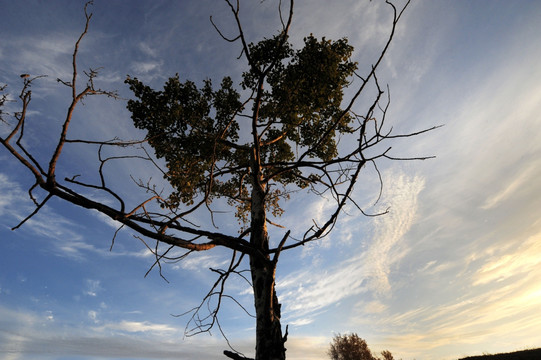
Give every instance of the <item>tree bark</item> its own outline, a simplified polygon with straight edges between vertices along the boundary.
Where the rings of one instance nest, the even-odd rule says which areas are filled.
[[[256,312],[256,353],[255,360],[285,360],[285,339],[282,335],[280,316],[280,306],[275,289],[275,267],[270,261],[264,262],[258,258],[252,257],[250,262],[254,293],[254,300]]]
[[[275,277],[276,263],[270,259],[268,252],[269,248],[268,235],[266,225],[265,196],[265,187],[260,183],[255,180],[252,189],[251,216],[251,244],[256,246],[260,250],[260,254],[251,255],[250,260],[250,265],[254,295],[254,303],[256,314],[256,351],[255,360],[285,360],[285,349],[284,344],[286,339],[282,335],[280,319],[281,314],[278,300],[275,289]]]

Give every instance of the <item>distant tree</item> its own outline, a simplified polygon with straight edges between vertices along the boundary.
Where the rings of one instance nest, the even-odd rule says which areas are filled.
[[[365,71],[360,71],[351,59],[353,48],[344,38],[334,41],[307,36],[301,49],[294,49],[288,40],[294,2],[290,0],[287,18],[282,18],[281,1],[278,12],[282,26],[277,35],[254,43],[247,42],[241,22],[238,1],[224,0],[232,13],[238,32],[233,38],[228,38],[212,23],[226,41],[238,42],[247,69],[238,81],[226,76],[217,88],[209,79],[200,88],[192,81],[181,81],[178,75],[169,79],[162,90],[154,90],[134,77],[125,80],[136,97],[128,102],[134,125],[147,133],[145,139],[137,141],[75,139],[69,136],[74,110],[81,101],[92,95],[117,96],[114,92],[100,90],[94,83],[97,72],[91,69],[85,72],[86,80],[81,87],[77,59],[80,43],[87,32],[91,16],[85,6],[86,24],[74,47],[71,79],[57,81],[70,89],[71,95],[62,127],[46,162],[43,154],[33,154],[29,139],[23,138],[31,99],[31,85],[39,76],[25,76],[19,98],[21,109],[13,115],[7,135],[0,140],[4,148],[33,175],[36,183],[28,190],[36,209],[13,228],[19,227],[43,208],[51,198],[59,198],[84,208],[96,210],[138,233],[142,241],[155,240],[156,245],[146,245],[155,255],[155,266],[160,269],[163,260],[181,260],[192,253],[219,248],[231,250],[229,265],[223,269],[210,269],[217,274],[216,282],[193,313],[187,331],[191,334],[208,331],[218,324],[218,313],[223,300],[234,298],[225,291],[226,279],[236,275],[243,277],[253,288],[256,328],[255,360],[284,360],[287,329],[282,333],[281,308],[275,289],[275,275],[279,257],[284,251],[297,248],[328,235],[348,202],[364,213],[351,196],[362,170],[371,165],[379,174],[376,161],[383,159],[405,160],[391,155],[389,141],[422,133],[394,134],[384,126],[390,99],[381,86],[376,72],[389,47],[399,20],[407,4],[401,9],[386,1],[392,15],[389,34],[380,53]],[[316,196],[333,198],[335,207],[326,220],[304,229],[283,230],[282,236],[271,242],[266,225],[283,213],[282,203],[300,189],[306,189]],[[109,186],[106,165],[116,161],[129,161],[134,158],[149,160],[171,185],[171,193],[161,193],[150,180],[137,182],[143,192],[150,194],[145,201],[134,203],[132,197],[125,198]],[[99,166],[95,183],[87,174],[57,178],[59,160],[68,145],[98,148]],[[215,214],[214,201],[223,198],[231,207],[240,224],[238,233],[228,233],[215,227],[203,228],[193,222],[192,215],[207,211],[211,219]],[[137,152],[142,143],[153,148],[155,156],[145,149],[135,155],[104,155],[103,149],[124,149],[132,145]],[[365,343],[356,337],[339,337],[337,346],[350,343],[366,358],[370,355]],[[184,249],[185,253],[177,257],[169,255],[172,248]],[[225,355],[238,359],[244,357],[228,350]],[[248,268],[250,276],[244,277],[243,266]],[[359,109],[357,103],[361,100],[366,107]]]
[[[365,340],[359,337],[356,333],[343,335],[339,334],[334,337],[329,349],[328,354],[331,360],[375,360]]]
[[[382,358],[378,358],[372,354],[365,340],[359,337],[356,333],[344,335],[339,334],[334,337],[329,349],[328,354],[331,360],[394,360],[393,356],[390,351],[386,350],[381,352]]]
[[[394,360],[394,358],[390,351],[386,350],[385,350],[381,352],[382,358],[382,360]]]

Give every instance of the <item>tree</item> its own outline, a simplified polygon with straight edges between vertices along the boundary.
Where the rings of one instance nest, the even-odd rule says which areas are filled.
[[[329,357],[333,360],[380,360],[380,359],[372,354],[365,340],[360,338],[357,334],[353,333],[348,335],[343,335],[339,334],[334,336],[328,352]],[[381,360],[393,360],[393,356],[390,351],[386,350],[381,352],[382,357]]]
[[[389,47],[399,20],[407,5],[400,9],[386,0],[393,17],[388,38],[373,64],[363,75],[351,59],[353,49],[344,38],[335,41],[307,36],[301,49],[294,49],[288,40],[294,1],[289,2],[287,18],[282,18],[281,2],[278,11],[282,25],[279,34],[256,43],[248,43],[243,31],[238,2],[225,0],[231,11],[239,33],[234,38],[227,38],[211,20],[212,24],[225,41],[239,43],[246,66],[237,90],[234,80],[226,75],[216,89],[209,79],[200,88],[192,81],[181,81],[178,75],[169,79],[161,91],[154,90],[136,78],[127,77],[126,81],[135,97],[127,103],[135,126],[147,132],[142,141],[72,139],[69,135],[74,110],[81,101],[92,95],[105,95],[116,99],[116,93],[98,88],[93,84],[98,71],[91,69],[85,72],[86,82],[81,89],[77,61],[80,43],[87,32],[92,15],[85,9],[85,28],[75,44],[72,65],[72,77],[69,81],[58,79],[59,83],[70,88],[71,98],[63,125],[47,162],[40,162],[23,141],[27,112],[30,108],[32,83],[42,76],[25,76],[19,98],[21,110],[13,114],[12,121],[2,120],[12,127],[1,142],[5,149],[33,175],[36,183],[28,190],[36,209],[13,228],[18,228],[42,209],[51,198],[59,198],[81,207],[96,210],[139,234],[142,241],[155,240],[157,245],[148,247],[155,255],[154,267],[171,258],[168,254],[172,248],[182,248],[186,252],[174,260],[181,260],[192,253],[220,248],[230,250],[231,258],[227,269],[210,269],[218,275],[216,281],[199,306],[192,311],[190,334],[208,331],[216,325],[226,283],[231,276],[238,275],[249,281],[253,289],[256,324],[255,360],[285,359],[287,328],[282,333],[281,308],[275,288],[275,275],[279,257],[284,251],[294,249],[324,237],[333,229],[346,204],[353,204],[364,214],[351,195],[362,170],[371,165],[379,173],[376,162],[383,159],[399,160],[426,159],[422,157],[404,159],[391,156],[388,141],[417,135],[432,129],[406,134],[395,134],[384,127],[390,99],[381,86],[376,72]],[[301,188],[316,196],[329,196],[335,200],[335,208],[326,221],[306,229],[284,229],[280,239],[270,240],[266,226],[283,213],[282,203]],[[150,194],[143,202],[135,203],[110,187],[105,165],[115,161],[129,161],[134,158],[145,159],[155,166],[173,188],[169,193],[162,193],[150,180],[137,183],[143,191]],[[97,182],[86,181],[78,175],[57,179],[59,159],[68,144],[98,147],[99,164]],[[191,222],[189,215],[204,211],[214,216],[213,203],[225,200],[233,209],[240,224],[238,234],[225,233],[216,228],[204,229]],[[104,156],[103,149],[123,149],[131,146],[137,154]],[[361,97],[367,106],[362,110],[355,107]],[[225,351],[230,358],[244,358],[236,352]],[[243,266],[249,266],[250,278],[244,277]],[[153,156],[146,147],[147,143],[155,151]]]
[[[394,360],[394,358],[390,351],[386,350],[385,350],[381,352],[382,358],[384,360]]]
[[[334,337],[329,349],[328,354],[331,360],[375,360],[365,340],[361,338],[356,334],[343,335],[339,334]]]

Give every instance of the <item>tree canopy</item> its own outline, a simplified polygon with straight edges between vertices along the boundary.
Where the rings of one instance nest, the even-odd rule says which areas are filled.
[[[365,340],[359,337],[356,333],[342,335],[340,334],[334,336],[329,348],[328,355],[331,360],[379,360],[381,359],[373,355]],[[386,350],[381,352],[382,357],[381,360],[393,360],[394,358],[390,351]]]
[[[337,156],[336,137],[352,133],[354,117],[341,108],[344,92],[357,65],[350,59],[353,49],[345,39],[334,41],[324,39],[318,40],[312,36],[304,38],[304,48],[294,51],[284,35],[248,45],[252,65],[242,76],[241,89],[251,91],[251,96],[242,102],[240,92],[236,90],[231,77],[224,77],[216,91],[211,80],[206,80],[200,89],[191,81],[180,81],[178,74],[168,80],[161,91],[153,90],[136,78],[126,79],[137,100],[129,100],[128,105],[135,126],[147,131],[147,139],[158,158],[163,158],[167,165],[165,177],[176,190],[161,205],[174,209],[180,205],[193,205],[195,201],[209,203],[216,197],[223,197],[236,206],[239,219],[247,223],[250,209],[251,182],[250,177],[252,152],[257,151],[261,170],[260,182],[266,186],[275,185],[270,194],[268,203],[274,215],[282,214],[278,200],[286,195],[285,186],[292,185],[303,189],[312,184],[321,183],[327,163]],[[252,137],[246,137],[249,118],[253,118]]]

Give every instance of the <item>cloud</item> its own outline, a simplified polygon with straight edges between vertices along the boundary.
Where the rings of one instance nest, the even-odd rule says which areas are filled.
[[[14,211],[14,208],[17,208],[19,204],[29,203],[28,195],[24,193],[19,185],[11,180],[6,174],[0,173],[0,216],[4,217],[8,215],[13,216],[13,213],[19,211]]]
[[[314,269],[300,273],[297,273],[293,276],[287,276],[284,280],[279,282],[277,287],[281,292],[282,301],[286,304],[288,312],[293,312],[297,315],[302,315],[316,311],[335,303],[348,296],[354,295],[366,290],[363,285],[369,273],[364,263],[357,258],[347,259],[343,264],[324,271],[314,271]]]
[[[476,273],[473,285],[479,285],[503,281],[511,277],[522,276],[527,276],[537,271],[541,264],[541,257],[538,255],[541,254],[541,234],[537,234],[520,243],[517,249],[513,251],[500,251],[492,256],[490,260],[485,263],[480,270]]]
[[[50,87],[54,86],[56,78],[61,78],[65,80],[69,79],[72,71],[71,64],[71,56],[73,52],[76,39],[77,33],[49,31],[28,35],[12,34],[4,39],[1,51],[4,52],[5,64],[4,70],[11,75],[15,74],[28,73],[32,75],[46,75],[51,77],[40,82],[41,87]],[[82,52],[86,51],[86,46],[82,46],[80,50]]]
[[[363,307],[363,311],[366,313],[372,314],[376,314],[384,312],[388,307],[389,306],[377,300],[376,300],[365,303]]]
[[[94,297],[96,297],[98,292],[102,290],[101,286],[101,282],[98,280],[87,279],[85,282],[85,287],[82,294]]]
[[[2,318],[2,331],[0,331],[1,356],[9,354],[15,359],[31,358],[37,354],[43,355],[43,359],[56,359],[60,357],[72,358],[77,357],[131,358],[166,359],[186,360],[200,358],[218,360],[224,356],[220,353],[227,345],[221,341],[199,338],[195,341],[182,341],[180,335],[181,331],[167,324],[159,324],[148,322],[136,322],[123,320],[116,322],[111,322],[99,327],[75,327],[71,324],[60,321],[50,321],[52,313],[46,312],[39,314],[31,310],[13,309],[0,305],[0,318]],[[91,320],[95,320],[95,313],[91,311],[87,314]]]
[[[400,328],[400,335],[390,335],[386,337],[385,342],[399,350],[401,354],[418,351],[418,349],[428,350],[446,346],[452,344],[456,347],[462,347],[468,344],[477,344],[477,347],[505,343],[513,346],[513,343],[528,341],[535,338],[528,330],[540,325],[541,320],[531,315],[537,312],[541,303],[541,288],[536,288],[524,290],[512,289],[501,289],[476,295],[468,294],[459,300],[415,309],[402,314],[393,314],[386,320],[386,324],[380,323],[376,326]],[[511,326],[510,321],[516,323],[517,326]]]
[[[481,207],[481,208],[486,210],[497,206],[503,201],[512,197],[516,192],[521,190],[524,185],[532,181],[536,181],[535,172],[534,174],[535,166],[529,166],[511,179],[511,181],[493,195],[489,197]]]
[[[219,268],[225,266],[229,263],[229,260],[224,258],[217,255],[210,255],[206,254],[202,255],[195,253],[197,254],[191,254],[186,258],[182,260],[176,265],[172,268],[181,268],[185,270],[201,272],[210,268]]]
[[[50,243],[54,248],[58,255],[77,259],[81,259],[82,252],[95,250],[94,246],[88,244],[80,233],[79,225],[72,221],[54,212],[51,207],[45,206],[34,216],[27,221],[18,231],[27,231],[39,237],[44,237],[56,240]],[[33,211],[35,207],[31,202],[27,193],[23,192],[21,187],[18,183],[11,181],[7,175],[0,173],[0,216],[6,219],[10,227],[15,226]]]
[[[109,323],[95,329],[99,331],[108,330],[113,330],[130,333],[143,332],[161,333],[168,332],[178,332],[178,329],[166,324],[156,324],[146,321],[142,322],[130,321],[126,321],[125,320],[115,323]]]
[[[464,351],[480,352],[484,351],[497,352],[503,349],[516,349],[517,344],[537,344],[536,334],[541,322],[536,315],[541,307],[541,269],[538,255],[541,251],[541,232],[523,239],[518,238],[502,243],[498,242],[475,253],[467,251],[472,256],[464,259],[455,259],[451,262],[428,261],[416,277],[417,282],[426,281],[426,288],[417,289],[415,283],[407,283],[394,301],[385,299],[384,304],[391,305],[384,311],[385,316],[369,316],[371,303],[361,303],[357,305],[360,315],[355,323],[360,326],[374,328],[379,335],[378,339],[395,352],[405,357],[419,357],[419,349],[444,356],[450,356],[449,344]],[[424,297],[412,295],[420,292]],[[415,304],[410,306],[402,304]]]
[[[379,295],[389,295],[391,288],[389,281],[389,277],[392,265],[402,259],[405,255],[407,251],[398,252],[396,246],[403,237],[409,230],[416,219],[417,207],[417,200],[420,193],[424,186],[424,179],[418,176],[411,177],[403,173],[395,173],[388,171],[382,175],[388,182],[385,186],[382,204],[391,206],[388,214],[377,217],[374,222],[375,232],[373,241],[371,246],[367,252],[367,257],[371,267],[372,276],[369,282],[369,287]]]
[[[96,311],[92,310],[88,311],[88,318],[95,323],[97,323],[99,322],[98,317],[98,313]]]
[[[144,75],[151,73],[155,73],[159,72],[162,65],[162,62],[156,61],[147,61],[143,62],[134,62],[131,66],[132,70],[137,74],[139,74],[139,76]]]
[[[86,260],[86,254],[91,253],[106,257],[121,256],[144,258],[153,255],[146,249],[134,251],[109,251],[109,247],[96,247],[89,238],[82,233],[83,228],[81,224],[59,214],[54,206],[45,206],[34,216],[25,223],[18,231],[31,233],[39,238],[43,237],[55,240],[46,244],[52,248],[56,255],[79,261]],[[22,190],[21,186],[4,173],[0,173],[0,215],[7,227],[14,227],[35,209],[26,192]],[[116,230],[119,224],[102,214],[92,211],[91,213],[98,219]]]
[[[377,296],[388,296],[391,291],[390,277],[392,266],[404,256],[406,251],[398,251],[398,244],[414,222],[417,208],[417,198],[424,185],[423,179],[416,176],[410,176],[400,172],[386,172],[383,177],[388,180],[386,194],[382,200],[383,206],[392,205],[392,212],[377,219],[374,224],[375,229],[369,248],[364,250],[361,248],[347,253],[356,254],[342,260],[322,271],[314,266],[304,270],[287,275],[276,283],[281,300],[286,306],[286,313],[293,318],[304,317],[302,321],[308,322],[306,315],[322,310],[331,305],[339,303],[343,299],[365,292],[370,292]],[[370,311],[383,311],[382,307],[374,303],[369,306]],[[340,251],[338,246],[334,251]]]
[[[139,50],[142,52],[147,56],[155,58],[157,54],[157,50],[153,48],[153,47],[149,42],[143,41],[141,41],[138,45]]]
[[[122,223],[121,223],[102,213],[97,211],[91,211],[92,216],[93,215],[99,220],[108,226],[116,231],[117,230],[122,227]],[[105,201],[99,201],[103,203],[107,205],[111,205]]]

